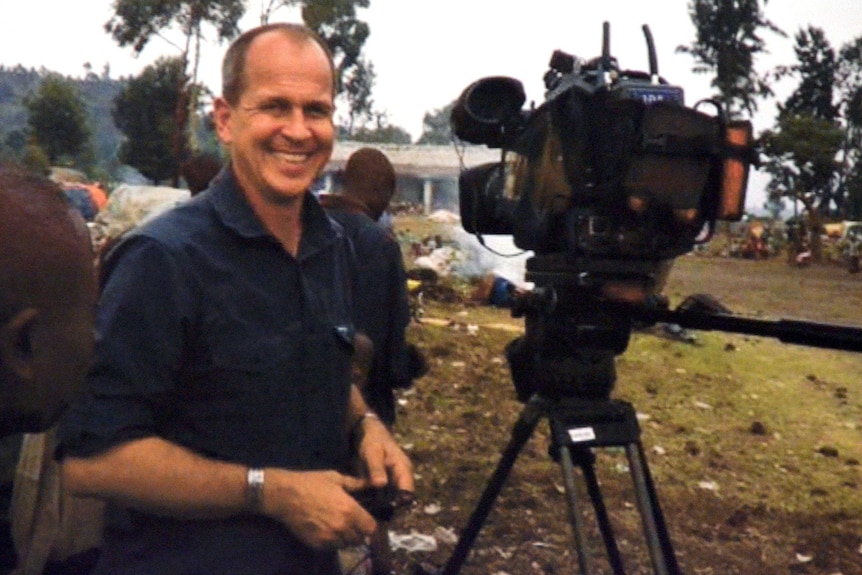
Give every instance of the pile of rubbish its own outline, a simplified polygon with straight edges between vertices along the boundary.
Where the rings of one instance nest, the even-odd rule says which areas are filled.
[[[111,240],[117,238],[130,229],[145,222],[172,207],[190,198],[190,190],[159,186],[128,185],[124,184],[115,189],[111,194],[105,205],[95,216],[89,225],[94,245],[99,249]]]

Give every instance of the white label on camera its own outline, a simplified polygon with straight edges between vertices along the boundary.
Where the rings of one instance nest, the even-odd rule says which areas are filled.
[[[581,428],[571,428],[567,430],[571,441],[575,443],[590,441],[597,439],[593,427],[585,427]]]

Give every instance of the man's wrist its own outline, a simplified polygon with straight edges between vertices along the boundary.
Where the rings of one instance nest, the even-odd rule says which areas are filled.
[[[246,475],[246,483],[245,500],[247,509],[253,513],[261,513],[263,508],[265,476],[264,470],[260,468],[248,468]]]
[[[358,438],[359,434],[362,429],[363,424],[369,419],[373,419],[379,421],[381,421],[380,417],[373,410],[367,409],[354,421],[352,427],[351,425],[350,436],[353,438]]]

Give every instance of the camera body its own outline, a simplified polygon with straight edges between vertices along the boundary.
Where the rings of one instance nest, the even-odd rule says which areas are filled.
[[[684,105],[684,89],[667,83],[658,74],[654,45],[648,27],[643,27],[649,51],[650,72],[622,71],[609,51],[609,25],[605,22],[602,55],[587,63],[555,50],[544,78],[546,100],[535,109],[522,110],[526,97],[520,80],[500,76],[483,78],[465,88],[451,114],[452,133],[463,141],[501,149],[501,160],[463,170],[458,181],[462,227],[469,233],[511,235],[516,246],[535,253],[527,260],[525,279],[536,286],[516,299],[511,313],[525,319],[525,334],[511,343],[506,353],[519,399],[525,401],[537,392],[550,396],[608,397],[615,380],[614,356],[626,350],[632,326],[632,309],[660,293],[675,258],[711,237],[717,220],[738,220],[742,217],[749,166],[755,159],[750,121],[728,121],[714,102],[714,116]]]
[[[622,71],[609,52],[609,26],[605,23],[602,56],[586,63],[555,50],[544,78],[547,98],[537,109],[522,110],[526,97],[520,81],[502,76],[482,78],[464,89],[451,114],[452,131],[460,140],[501,149],[501,161],[463,170],[459,180],[462,226],[472,234],[512,234],[516,246],[540,256],[553,255],[577,272],[591,261],[617,262],[620,270],[628,269],[628,262],[660,262],[689,252],[697,242],[709,239],[717,219],[736,220],[742,217],[748,169],[754,157],[750,122],[729,121],[719,112],[713,116],[685,106],[683,88],[666,83],[658,74],[653,43],[648,27],[644,26],[650,57],[650,72]]]

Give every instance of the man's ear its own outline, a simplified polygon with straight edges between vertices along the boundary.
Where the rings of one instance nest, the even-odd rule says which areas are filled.
[[[14,315],[0,327],[0,363],[7,371],[15,374],[18,378],[26,380],[34,377],[33,329],[35,321],[40,312],[34,308],[24,308]]]
[[[218,137],[223,144],[229,145],[232,141],[232,134],[230,122],[231,121],[232,109],[229,103],[223,97],[219,97],[214,100],[213,107],[213,118],[215,125],[215,129]]]

